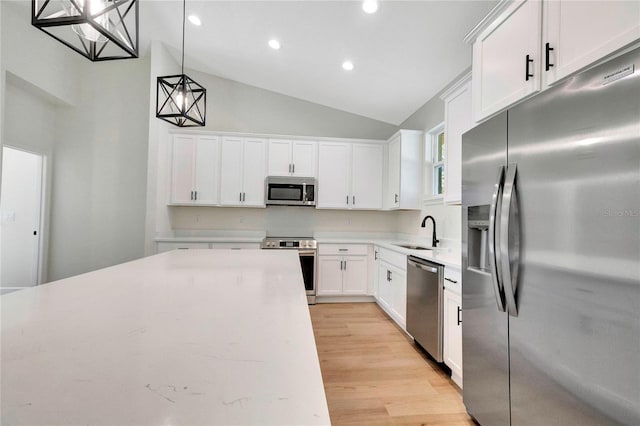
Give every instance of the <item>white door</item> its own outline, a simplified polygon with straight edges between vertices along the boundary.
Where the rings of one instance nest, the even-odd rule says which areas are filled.
[[[473,45],[473,69],[474,113],[477,122],[540,90],[541,84],[540,67],[541,13],[542,8],[540,0],[523,0],[512,4],[504,14],[504,19],[498,20],[481,33]]]
[[[316,177],[317,142],[313,141],[293,141],[292,146],[292,171],[294,176],[311,177]]]
[[[193,202],[193,193],[195,149],[195,136],[181,136],[175,135],[172,147],[171,204],[189,204]]]
[[[200,136],[197,138],[195,164],[196,162],[195,173],[195,182],[194,186],[195,194],[195,200],[197,204],[216,204],[218,201],[218,183],[219,161],[219,138],[214,136]]]
[[[368,256],[350,256],[345,258],[344,269],[343,294],[348,295],[367,295],[368,279]]]
[[[399,324],[404,328],[406,323],[406,314],[407,292],[406,274],[404,271],[394,268],[391,271],[391,288],[392,294],[391,311],[396,315],[399,320]]]
[[[0,190],[0,214],[2,221],[1,243],[2,245],[0,266],[1,270],[0,285],[2,289],[33,286],[39,283],[39,269],[41,211],[43,182],[43,156],[7,147],[3,147],[2,168],[2,184]]]
[[[268,148],[268,176],[290,176],[292,167],[291,154],[291,140],[275,139],[269,139]]]
[[[458,321],[460,315],[459,310],[461,306],[461,300],[460,296],[445,288],[443,299],[444,310],[443,317],[443,356],[445,364],[451,368],[453,373],[451,377],[455,377],[454,374],[460,377],[462,374],[462,328]]]
[[[400,204],[400,176],[401,154],[401,140],[400,136],[398,136],[389,143],[388,162],[388,180],[387,203],[390,208],[397,208]]]
[[[266,153],[267,145],[265,139],[255,138],[246,138],[244,143],[243,178],[243,205],[261,207],[265,205],[265,189],[266,167]]]
[[[343,258],[339,256],[318,256],[318,277],[317,290],[316,292],[318,296],[331,295],[342,295],[342,290],[343,272],[342,268],[343,262]]]
[[[391,309],[391,299],[392,295],[391,291],[391,287],[389,279],[389,273],[390,271],[387,264],[381,261],[380,260],[378,267],[378,287],[377,292],[378,300],[383,307],[389,310]]]
[[[382,145],[366,144],[353,144],[353,157],[351,206],[355,209],[382,209],[383,161],[384,149]]]
[[[546,84],[550,84],[584,67],[640,38],[640,1],[547,1],[544,6],[543,61],[543,72]],[[549,51],[549,67],[547,67],[547,42],[552,50]]]
[[[242,201],[242,179],[243,169],[242,165],[243,143],[242,138],[236,137],[223,137],[221,147],[220,161],[221,166],[220,183],[220,204],[225,205],[241,205]]]
[[[350,207],[351,145],[346,143],[337,143],[328,142],[319,144],[318,167],[318,181],[317,208],[337,208],[342,209]]]

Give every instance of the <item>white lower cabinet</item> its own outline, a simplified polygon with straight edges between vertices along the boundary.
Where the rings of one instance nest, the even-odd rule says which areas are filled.
[[[462,318],[461,287],[460,275],[459,271],[453,270],[449,270],[445,267],[445,286],[443,298],[443,353],[444,363],[451,369],[451,373],[452,380],[462,388]]]
[[[368,264],[369,262],[367,245],[327,244],[321,244],[318,251],[318,279],[316,292],[317,296],[363,296],[368,294]]]
[[[387,250],[383,248],[377,248],[377,290],[375,294],[377,302],[398,325],[406,330],[406,311],[407,293],[406,270],[406,256],[402,254]]]

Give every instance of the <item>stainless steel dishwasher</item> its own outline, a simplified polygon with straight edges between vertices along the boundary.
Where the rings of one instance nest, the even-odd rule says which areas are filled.
[[[412,335],[417,343],[423,348],[438,362],[443,362],[443,356],[442,352],[443,342],[443,266],[409,255],[407,263],[407,307],[406,320],[407,332]]]

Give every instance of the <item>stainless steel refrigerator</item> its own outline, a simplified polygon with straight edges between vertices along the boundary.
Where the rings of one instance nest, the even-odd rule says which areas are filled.
[[[469,414],[482,425],[593,425],[614,424],[640,425],[640,48],[580,74],[479,125],[463,135],[462,169],[463,189],[463,399]]]

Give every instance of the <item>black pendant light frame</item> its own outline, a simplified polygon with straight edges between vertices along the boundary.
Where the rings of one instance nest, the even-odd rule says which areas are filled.
[[[66,0],[69,8],[78,13],[70,14],[65,9],[60,10],[61,1],[43,0],[32,0],[32,25],[93,62],[100,61],[137,58],[139,50],[139,20],[138,16],[139,0],[105,0],[107,6],[94,16],[90,14],[89,0]],[[104,41],[91,41],[74,32],[73,26],[87,26],[107,39]],[[117,33],[113,33],[104,28],[97,20],[106,18]],[[135,26],[134,30],[127,27],[127,20]],[[57,32],[63,33],[66,31],[70,37],[64,38]]]
[[[188,127],[205,126],[206,118],[206,89],[189,77],[184,72],[184,51],[186,8],[186,0],[183,0],[182,56],[181,69],[181,74],[157,77],[156,110],[156,117],[179,127]],[[178,105],[178,96],[182,96],[182,105]],[[187,100],[190,104],[187,106]]]

